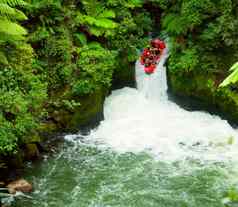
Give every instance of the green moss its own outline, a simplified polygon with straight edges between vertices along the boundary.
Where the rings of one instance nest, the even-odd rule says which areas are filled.
[[[102,112],[105,95],[105,91],[102,89],[100,89],[88,96],[83,96],[79,98],[80,103],[81,105],[75,109],[75,110],[67,125],[67,128],[77,129],[79,127],[88,123],[93,119],[95,118],[98,113]]]
[[[220,89],[216,91],[215,96],[215,102],[219,109],[229,115],[229,116],[233,121],[237,122],[238,118],[238,96],[237,92],[234,92],[232,91],[228,88],[223,88],[225,89]]]
[[[81,104],[74,107],[70,110],[68,110],[63,107],[56,109],[52,110],[51,116],[55,121],[56,125],[51,125],[45,124],[41,126],[42,130],[47,131],[47,130],[51,131],[57,129],[58,131],[62,131],[62,129],[67,131],[70,130],[76,130],[80,127],[88,124],[97,117],[98,114],[102,112],[104,100],[107,92],[107,90],[101,88],[99,89],[98,89],[94,92],[90,94],[82,96],[72,97],[72,99],[73,99],[80,103]]]
[[[133,62],[129,62],[126,56],[125,57],[121,57],[119,63],[114,71],[113,76],[113,81],[112,85],[114,89],[120,88],[122,87],[129,86],[133,87],[135,84],[135,63]]]
[[[221,112],[226,115],[226,117],[235,122],[238,120],[238,91],[233,91],[229,88],[217,88],[216,83],[215,85],[216,79],[215,75],[209,74],[194,74],[191,72],[183,75],[172,72],[168,69],[168,77],[169,83],[171,90],[175,95],[187,97],[195,98],[203,102],[207,106],[213,106],[217,108]]]
[[[55,123],[51,122],[47,122],[45,123],[41,123],[38,129],[39,132],[42,133],[53,133],[57,131],[57,127]]]

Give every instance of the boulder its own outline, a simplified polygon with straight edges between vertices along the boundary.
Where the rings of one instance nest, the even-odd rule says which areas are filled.
[[[0,182],[0,188],[3,188],[5,186],[5,182],[1,181]]]
[[[32,184],[31,184],[25,180],[24,179],[20,179],[15,181],[14,181],[8,184],[7,187],[8,190],[10,194],[14,194],[18,191],[20,191],[24,193],[28,193],[33,191],[33,189]]]
[[[36,144],[34,143],[29,143],[25,145],[24,153],[25,155],[25,159],[28,160],[33,160],[39,158],[40,154],[40,153]]]

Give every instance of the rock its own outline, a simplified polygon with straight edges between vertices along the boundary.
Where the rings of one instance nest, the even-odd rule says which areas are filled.
[[[26,144],[25,147],[24,153],[25,155],[25,159],[28,160],[32,160],[38,158],[40,155],[37,145],[34,143],[28,143],[30,144]]]
[[[25,180],[24,179],[21,179],[14,181],[8,184],[7,187],[8,190],[10,194],[14,194],[17,192],[15,191],[20,191],[24,193],[28,193],[33,191],[33,189],[32,184],[31,184]]]
[[[5,182],[1,181],[0,182],[0,188],[3,188],[5,186]]]

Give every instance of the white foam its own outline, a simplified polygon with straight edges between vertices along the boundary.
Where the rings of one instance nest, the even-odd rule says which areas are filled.
[[[105,119],[98,128],[93,130],[87,138],[92,142],[101,143],[102,146],[107,146],[118,152],[138,152],[146,150],[151,152],[159,158],[165,160],[179,160],[191,157],[198,159],[211,160],[226,160],[238,158],[237,133],[226,121],[217,116],[214,116],[204,112],[190,112],[183,109],[174,103],[168,100],[167,93],[166,69],[164,66],[167,56],[167,52],[165,52],[154,74],[150,75],[145,74],[142,67],[138,61],[136,64],[136,77],[138,90],[128,87],[118,90],[113,91],[111,95],[106,100],[104,106]]]

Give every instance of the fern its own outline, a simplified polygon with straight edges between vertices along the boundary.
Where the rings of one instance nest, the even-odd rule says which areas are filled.
[[[169,14],[164,18],[163,23],[163,28],[166,28],[167,32],[171,33],[172,34],[179,35],[185,33],[186,33],[186,29],[187,29],[184,21],[179,15],[172,13],[170,14]]]
[[[5,16],[8,17],[9,16],[10,17],[15,15],[15,9],[9,6],[8,4],[0,3],[0,14],[1,16]]]
[[[4,33],[8,35],[14,35],[19,36],[26,35],[27,33],[25,29],[16,23],[12,22],[8,20],[5,20],[0,18],[0,33]]]
[[[92,35],[97,36],[102,36],[102,35],[106,36],[110,34],[109,30],[113,30],[119,25],[112,19],[116,19],[116,14],[113,10],[104,8],[103,4],[99,4],[99,2],[97,1],[87,0],[89,1],[82,1],[86,14],[78,13],[76,20],[80,25],[87,25],[89,31]]]
[[[82,33],[78,34],[76,34],[74,35],[77,40],[79,41],[81,45],[86,45],[87,43],[87,37]]]
[[[26,30],[21,26],[17,23],[17,21],[26,20],[27,18],[25,14],[19,10],[13,7],[18,6],[22,6],[26,3],[22,0],[0,0],[0,46],[4,46],[2,45],[7,41],[12,41],[23,40],[25,35],[27,34]],[[3,50],[2,52],[0,47],[0,63],[3,64],[7,64],[8,62],[6,57],[5,56]]]
[[[23,0],[0,0],[0,4],[7,4],[12,7],[18,6],[22,6],[26,5],[26,2]]]

